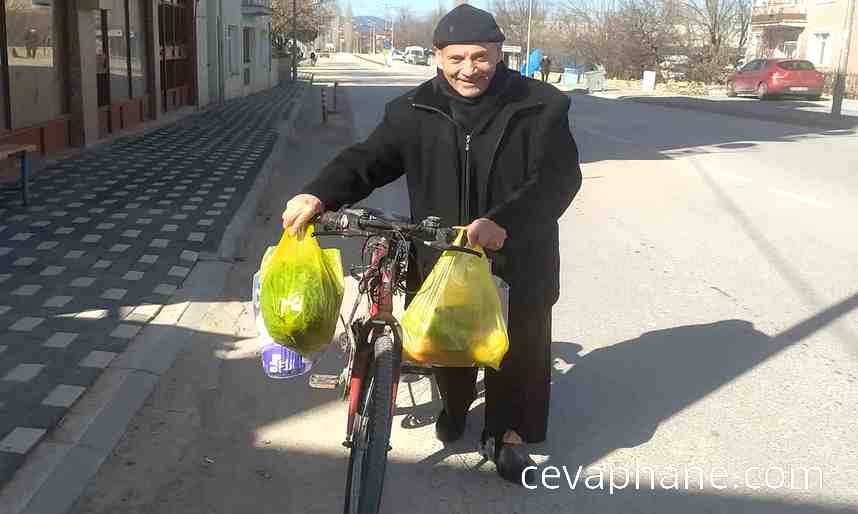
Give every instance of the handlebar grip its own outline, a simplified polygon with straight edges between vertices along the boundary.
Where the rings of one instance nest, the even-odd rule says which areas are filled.
[[[341,213],[329,211],[326,211],[319,215],[316,222],[321,225],[323,229],[327,231],[342,230],[348,228],[349,224],[347,216]]]

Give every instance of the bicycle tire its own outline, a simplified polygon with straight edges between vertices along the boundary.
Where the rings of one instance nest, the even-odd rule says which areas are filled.
[[[345,514],[377,514],[381,504],[393,414],[392,400],[394,371],[400,363],[401,355],[391,337],[382,336],[376,339],[374,346],[374,357],[369,367],[369,372],[359,399],[359,409],[355,419],[349,463],[346,491]]]

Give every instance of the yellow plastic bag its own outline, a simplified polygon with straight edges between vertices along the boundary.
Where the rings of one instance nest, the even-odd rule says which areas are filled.
[[[404,334],[403,350],[405,359],[420,363],[441,366],[463,367],[486,366],[498,369],[509,346],[506,326],[496,285],[490,270],[490,264],[480,248],[476,247],[482,257],[454,251],[444,251],[404,314],[401,324]],[[466,236],[463,230],[457,237],[455,244],[462,244]]]
[[[313,234],[313,228],[311,224],[301,240],[285,232],[277,246],[273,250],[269,249],[263,257],[260,269],[261,282],[260,293],[260,307],[265,328],[273,340],[305,356],[320,350],[332,340],[344,293],[344,283],[340,253],[338,249],[321,249]]]

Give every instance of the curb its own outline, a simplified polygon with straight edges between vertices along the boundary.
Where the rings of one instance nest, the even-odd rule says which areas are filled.
[[[282,141],[293,136],[295,119],[300,111],[300,101],[308,88],[303,85],[289,106],[289,115],[278,128],[280,136],[248,194],[226,229],[216,256],[202,254],[182,287],[146,325],[124,352],[114,360],[80,400],[70,409],[60,425],[27,456],[27,460],[0,492],[0,514],[66,514],[75,504],[91,479],[125,433],[131,421],[194,334],[194,329],[209,311],[212,301],[224,290],[229,272],[240,248],[245,225],[251,221],[260,199],[269,184]]]
[[[28,456],[28,460],[0,495],[1,514],[64,514],[72,507],[125,432],[129,423],[157,385],[162,374],[168,370],[193,333],[191,329],[208,312],[210,304],[202,300],[214,298],[225,286],[230,264],[219,262],[198,262],[185,284],[155,318],[149,321],[139,337],[134,339],[128,349],[112,363],[87,393],[69,412],[61,425]]]

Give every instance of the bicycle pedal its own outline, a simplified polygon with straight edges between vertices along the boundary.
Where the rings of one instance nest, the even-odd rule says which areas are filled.
[[[311,374],[309,380],[309,387],[317,389],[336,389],[339,383],[339,376],[337,375]]]

